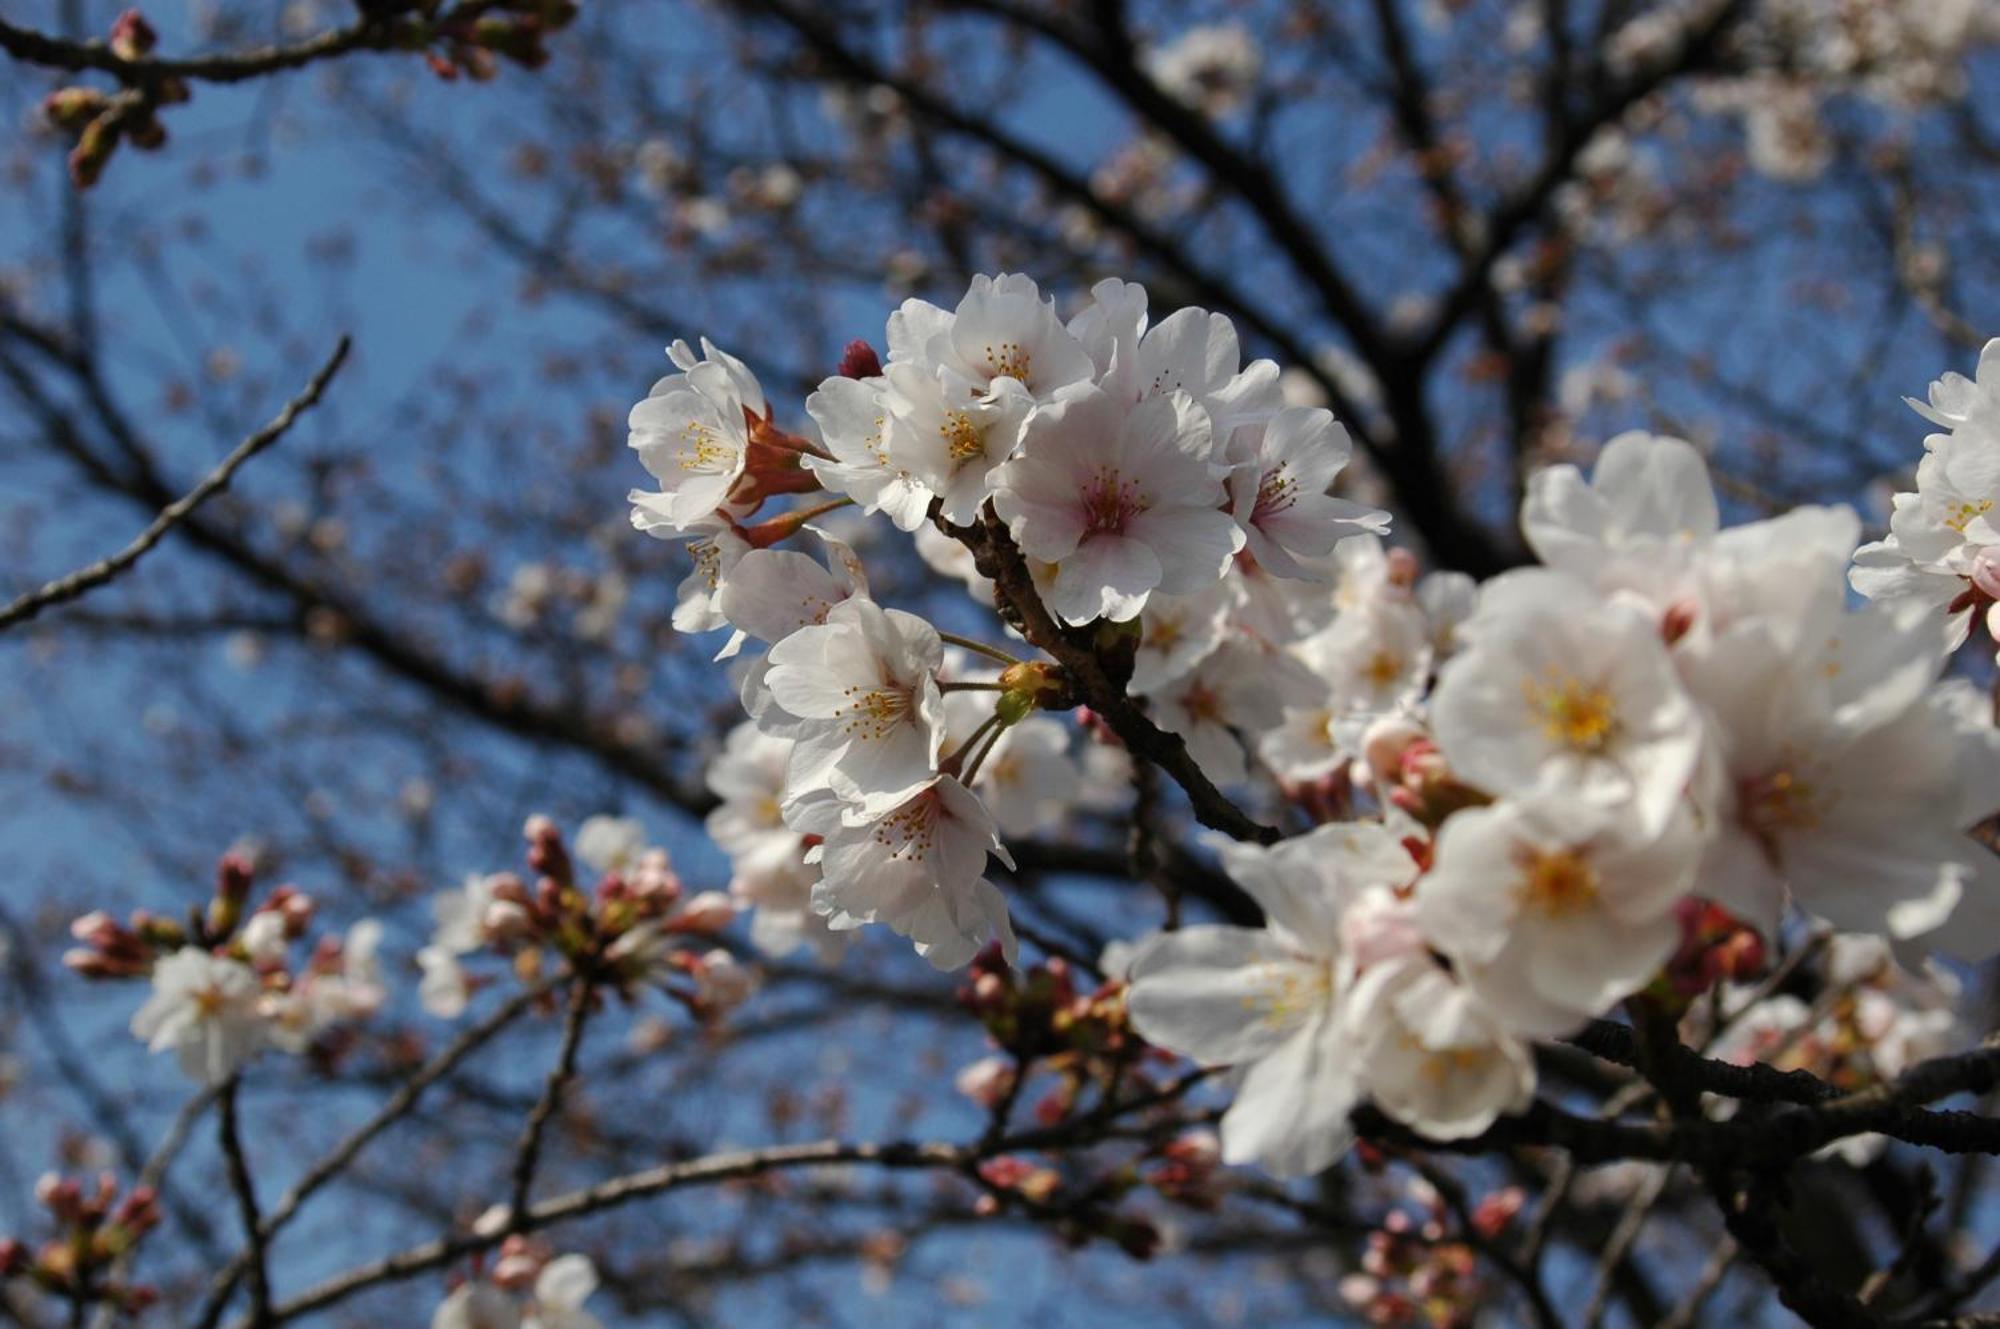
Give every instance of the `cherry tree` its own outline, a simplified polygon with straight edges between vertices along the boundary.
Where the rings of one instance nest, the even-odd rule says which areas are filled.
[[[1011,1240],[981,1315],[1022,1319],[1005,1267],[1071,1249],[1052,1295],[1096,1318],[1348,1317],[1367,1323],[1975,1325],[1992,1294],[1990,957],[2000,950],[2000,740],[1991,693],[2000,354],[1978,323],[1992,296],[1992,7],[1801,0],[1250,7],[721,3],[664,26],[652,6],[466,2],[291,6],[275,23],[224,5],[184,26],[67,4],[0,29],[36,109],[16,149],[25,242],[0,286],[0,358],[22,569],[0,621],[17,712],[23,896],[5,908],[22,1128],[0,1256],[0,1314],[24,1324],[398,1322],[542,1327],[775,1316],[843,1261],[898,1315],[967,1299],[966,1255]],[[308,272],[208,278],[201,215],[227,229],[311,127],[366,142],[413,242],[471,244],[477,293],[436,366],[370,403],[412,336],[365,315],[378,283],[349,284],[350,338],[286,299]],[[313,263],[336,272],[393,219],[368,199]],[[216,181],[217,140],[245,124],[261,136],[245,181]],[[215,194],[163,226],[166,169]],[[308,111],[242,100],[315,77]],[[523,299],[486,307],[496,270]]]

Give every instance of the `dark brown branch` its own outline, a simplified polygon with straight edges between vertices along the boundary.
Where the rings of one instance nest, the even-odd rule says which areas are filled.
[[[263,1231],[254,1185],[243,1150],[237,1111],[237,1095],[240,1081],[233,1076],[218,1092],[219,1145],[226,1162],[229,1185],[236,1201],[247,1244],[247,1273],[251,1300],[250,1329],[263,1329],[272,1323],[272,1304]]]

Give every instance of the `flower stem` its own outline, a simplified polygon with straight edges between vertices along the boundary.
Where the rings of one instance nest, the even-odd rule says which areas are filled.
[[[966,754],[1000,723],[1000,717],[997,712],[986,717],[951,754],[940,761],[939,768],[943,773],[953,775],[963,783],[969,783],[969,774],[961,773],[961,767]]]
[[[940,630],[938,635],[943,641],[985,656],[999,662],[1010,665],[1021,663],[1018,658],[1000,649],[960,635]]]
[[[961,783],[969,788],[976,777],[981,767],[1008,726],[996,714],[992,719],[997,722],[988,735],[985,742],[959,777]]]

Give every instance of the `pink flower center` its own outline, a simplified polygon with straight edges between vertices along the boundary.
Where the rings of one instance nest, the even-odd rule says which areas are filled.
[[[1124,479],[1117,470],[1101,466],[1082,488],[1081,497],[1086,523],[1086,535],[1105,534],[1122,535],[1133,518],[1147,510],[1148,500],[1140,490],[1136,481]]]
[[[1296,503],[1300,492],[1300,484],[1289,475],[1287,466],[1281,465],[1265,474],[1260,483],[1251,518],[1252,524],[1259,524],[1288,509]]]

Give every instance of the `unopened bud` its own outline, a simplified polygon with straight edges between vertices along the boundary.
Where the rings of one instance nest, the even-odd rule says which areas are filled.
[[[120,138],[120,128],[114,116],[108,113],[97,116],[85,126],[77,143],[69,155],[68,164],[73,185],[79,189],[90,188],[97,182],[116,149]]]
[[[137,8],[131,8],[120,14],[110,29],[109,45],[114,55],[126,61],[142,59],[157,46],[157,33]]]
[[[712,1013],[726,1012],[741,1004],[755,988],[755,974],[726,950],[716,949],[703,955],[695,975],[698,987],[698,1000],[703,1008]]]
[[[1691,601],[1678,601],[1668,607],[1662,617],[1660,630],[1663,641],[1670,646],[1677,644],[1695,626],[1699,616],[1698,606]]]
[[[1418,579],[1421,569],[1417,558],[1407,548],[1390,548],[1386,554],[1386,579],[1391,585],[1405,589],[1412,587]]]
[[[1428,735],[1422,726],[1404,717],[1388,716],[1376,721],[1367,728],[1362,737],[1362,756],[1375,780],[1388,781],[1398,779],[1402,772],[1404,756],[1414,745],[1427,739]]]
[[[108,105],[108,96],[99,90],[85,87],[65,87],[52,92],[46,96],[41,104],[42,115],[54,126],[74,131],[82,129],[104,112]]]
[[[707,934],[717,932],[725,928],[733,921],[736,911],[734,903],[724,891],[708,890],[699,893],[689,899],[671,921],[670,926],[673,931]]]
[[[853,379],[864,379],[882,376],[883,369],[879,356],[875,350],[866,340],[857,339],[847,343],[836,370],[836,376]]]
[[[218,865],[216,893],[217,898],[241,904],[248,898],[254,882],[254,867],[246,855],[236,852],[231,852],[223,856]]]
[[[991,1108],[1000,1103],[1013,1088],[1016,1076],[1014,1064],[1008,1059],[1000,1056],[987,1056],[964,1067],[955,1078],[954,1084],[957,1091],[981,1107]]]
[[[2000,600],[2000,550],[1988,546],[1980,548],[1973,560],[1969,575],[1972,583],[1982,594],[1991,599]]]

